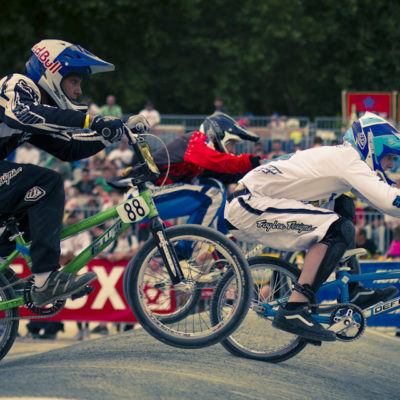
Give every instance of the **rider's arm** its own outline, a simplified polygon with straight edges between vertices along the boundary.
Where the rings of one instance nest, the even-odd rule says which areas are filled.
[[[89,130],[81,130],[74,132],[68,132],[66,131],[61,134],[54,135],[50,134],[45,135],[41,134],[33,134],[28,141],[34,145],[64,161],[74,161],[89,157],[104,149],[105,145],[104,140],[101,135]]]
[[[359,160],[358,162],[354,162],[346,172],[345,180],[353,187],[353,191],[356,196],[365,200],[375,208],[380,210],[384,213],[397,217],[400,217],[400,190],[387,184],[378,177],[374,171],[372,171],[364,161]]]
[[[209,147],[206,142],[206,135],[198,131],[191,136],[183,161],[192,163],[206,169],[222,173],[235,174],[244,173],[259,165],[260,164],[259,157],[249,154],[243,154],[239,156],[226,153],[221,153]]]
[[[89,124],[89,120],[85,114],[79,111],[69,110],[62,110],[58,108],[40,104],[40,91],[33,81],[23,75],[15,74],[5,77],[1,86],[0,101],[4,111],[3,121],[11,128],[31,134],[29,142],[63,160],[70,161],[88,157],[103,149],[107,143],[99,133],[86,129]]]
[[[86,115],[80,111],[70,110],[63,110],[56,107],[40,104],[40,92],[36,84],[24,75],[14,74],[4,78],[1,87],[0,100],[1,104],[4,108],[4,121],[9,127],[26,132],[35,133],[56,133],[65,131],[74,128],[85,128]]]

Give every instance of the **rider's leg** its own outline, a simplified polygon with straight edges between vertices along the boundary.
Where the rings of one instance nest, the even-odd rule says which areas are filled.
[[[26,213],[31,239],[30,255],[32,259],[32,271],[35,277],[35,286],[31,292],[35,302],[39,307],[56,299],[66,297],[82,289],[89,283],[96,279],[96,275],[91,272],[77,277],[71,274],[57,272],[53,274],[59,267],[60,245],[60,235],[64,204],[64,192],[62,179],[59,174],[49,169],[29,164],[19,164],[6,161],[0,161],[0,214],[12,214]]]
[[[310,249],[299,283],[296,282],[295,292],[286,306],[280,307],[275,316],[272,326],[310,339],[332,341],[336,339],[336,335],[323,327],[313,319],[310,313],[309,303],[315,303],[315,292],[310,288],[318,277],[318,272],[328,255],[329,244],[324,240],[330,228],[339,218],[336,213],[289,199],[274,199],[263,197],[257,197],[246,194],[233,199],[226,208],[225,215],[234,236],[245,241],[257,240],[269,247],[286,250],[301,250]]]
[[[310,286],[314,283],[319,267],[326,253],[328,246],[323,243],[314,243],[308,251],[305,257],[304,262],[302,269],[302,272],[299,278],[298,283],[302,285],[308,284]],[[293,291],[288,301],[289,302],[296,302],[300,303],[304,302],[308,302],[309,300],[305,295],[297,291]]]
[[[381,301],[385,301],[395,296],[399,292],[395,286],[390,286],[385,288],[375,289],[366,288],[361,282],[350,282],[348,287],[349,291],[349,301],[363,308],[366,308]],[[355,218],[355,207],[353,199],[345,195],[341,196],[335,200],[335,205],[334,210],[335,212],[353,222]],[[347,262],[350,269],[349,273],[353,275],[357,274],[361,274],[360,264],[356,256],[352,256]],[[355,234],[348,247],[348,249],[356,249]],[[340,296],[338,300],[340,302]]]

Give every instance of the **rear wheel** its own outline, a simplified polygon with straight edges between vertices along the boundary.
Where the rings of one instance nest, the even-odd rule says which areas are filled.
[[[124,278],[124,290],[127,301],[140,324],[153,336],[164,343],[178,347],[189,348],[197,348],[211,345],[221,340],[238,326],[248,310],[252,285],[247,263],[239,248],[230,240],[220,233],[212,229],[195,225],[178,225],[165,230],[166,235],[181,260],[180,265],[185,279],[177,285],[173,284],[156,244],[153,238],[146,242],[128,266]],[[221,317],[217,324],[213,324],[210,317],[210,299],[218,283],[229,272],[236,289],[230,295],[231,309]]]
[[[18,308],[12,308],[0,312],[0,360],[5,357],[14,342],[18,332],[19,322],[18,318],[19,316],[19,312]],[[15,298],[15,293],[12,287],[6,289],[2,288],[10,284],[5,277],[0,273],[0,302],[8,300]],[[8,318],[15,318],[17,319],[8,320]]]
[[[250,309],[240,326],[235,332],[225,339],[221,343],[228,351],[235,355],[258,360],[277,363],[293,357],[303,349],[307,343],[300,337],[271,327],[275,312],[281,303],[285,303],[292,292],[292,283],[298,279],[300,272],[297,268],[281,259],[274,257],[258,256],[249,259],[248,261],[253,281],[253,291]],[[225,312],[229,312],[231,306],[229,302],[229,294],[235,284],[228,273],[219,283],[214,293],[212,301],[212,317],[214,325],[222,318]]]

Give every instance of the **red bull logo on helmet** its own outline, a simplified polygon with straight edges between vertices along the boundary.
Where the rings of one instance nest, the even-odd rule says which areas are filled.
[[[61,69],[62,65],[59,61],[53,62],[50,58],[50,53],[45,46],[41,47],[40,47],[36,44],[37,45],[33,46],[32,51],[34,53],[47,69],[54,74],[55,73],[60,69]]]

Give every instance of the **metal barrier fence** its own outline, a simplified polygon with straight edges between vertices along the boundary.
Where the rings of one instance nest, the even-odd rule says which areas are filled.
[[[318,136],[323,139],[324,144],[330,144],[334,141],[341,142],[344,131],[341,117],[316,117],[312,122],[309,117],[299,116],[286,118],[285,124],[288,131],[288,137],[293,130],[301,131],[301,140],[298,135],[295,140],[291,138],[281,141],[282,149],[287,152],[292,152],[295,148],[295,144],[299,144],[302,149],[311,147],[314,142],[314,138]],[[200,125],[208,115],[161,115],[161,123],[151,132],[167,144],[182,134],[199,129]],[[264,152],[267,153],[271,151],[273,138],[269,132],[269,128],[272,118],[269,116],[252,116],[250,122],[250,128],[260,135],[260,141]],[[245,142],[238,147],[238,151],[245,153],[254,152],[254,144]],[[157,139],[149,137],[148,141],[153,151],[159,149],[162,145]],[[239,120],[242,116],[233,116],[234,120]],[[124,115],[126,120],[130,115]]]

